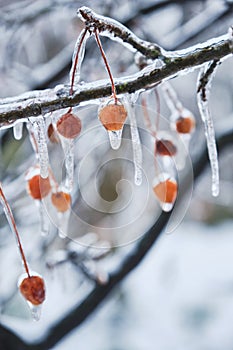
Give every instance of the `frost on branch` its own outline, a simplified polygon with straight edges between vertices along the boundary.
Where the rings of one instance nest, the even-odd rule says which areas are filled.
[[[217,150],[215,136],[213,121],[209,108],[209,101],[210,91],[212,79],[215,73],[216,69],[215,69],[218,63],[217,61],[213,61],[204,65],[201,69],[198,77],[198,81],[197,100],[200,113],[204,124],[209,158],[212,174],[212,196],[218,196],[219,192],[219,170]]]

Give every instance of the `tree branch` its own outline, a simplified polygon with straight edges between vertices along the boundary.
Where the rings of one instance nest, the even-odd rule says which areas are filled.
[[[33,116],[39,116],[63,108],[73,107],[88,101],[89,102],[93,100],[111,95],[111,86],[109,82],[105,80],[103,81],[96,81],[95,84],[91,83],[83,83],[76,87],[76,90],[72,96],[69,95],[69,86],[61,85],[53,89],[48,89],[40,91],[32,91],[17,97],[2,99],[0,101],[0,124],[5,125],[13,122],[19,119],[24,119]],[[152,63],[138,73],[124,78],[115,79],[115,83],[117,94],[132,93],[138,90],[146,88],[151,85],[158,84],[163,80],[173,77],[182,71],[188,70],[190,68],[195,68],[211,60],[219,60],[229,55],[233,52],[232,45],[227,34],[185,50],[166,53],[164,60],[165,64],[159,69]],[[142,44],[148,49],[148,56],[152,55],[151,50],[148,46],[148,42]],[[120,26],[115,34],[121,37]]]

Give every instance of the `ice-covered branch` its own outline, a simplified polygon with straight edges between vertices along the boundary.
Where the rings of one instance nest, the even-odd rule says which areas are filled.
[[[108,80],[104,80],[93,83],[84,83],[79,86],[72,96],[69,95],[69,86],[61,85],[53,89],[49,89],[38,91],[32,91],[22,95],[11,98],[0,99],[0,124],[2,125],[14,122],[15,120],[27,118],[33,116],[39,116],[63,108],[71,107],[103,97],[111,96],[111,87]],[[164,64],[161,68],[157,68],[153,63],[149,65],[144,69],[138,73],[124,78],[115,79],[115,85],[117,94],[131,93],[141,89],[147,88],[151,85],[157,84],[176,75],[180,72],[186,71],[190,68],[195,68],[204,63],[214,60],[218,60],[231,54],[233,51],[228,35],[226,34],[188,49],[174,52],[170,52],[164,60]],[[151,49],[146,41],[143,45],[149,57],[151,53]],[[121,36],[121,31],[115,33],[115,35]]]

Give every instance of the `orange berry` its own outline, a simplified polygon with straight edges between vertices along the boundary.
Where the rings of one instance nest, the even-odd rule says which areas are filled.
[[[52,193],[51,198],[53,204],[57,209],[59,212],[63,212],[67,211],[70,207],[71,203],[71,198],[70,194],[60,191],[61,192]]]
[[[177,193],[177,189],[178,189],[176,181],[171,179],[167,179],[167,180],[159,182],[158,184],[153,187],[154,192],[158,199],[163,203],[174,203],[175,199],[176,201]]]
[[[122,129],[124,124],[127,117],[127,112],[124,106],[119,104],[108,104],[101,108],[98,115],[99,119],[104,127],[109,131],[115,131],[120,130]]]
[[[182,117],[182,116],[178,118],[175,123],[176,131],[179,133],[184,134],[188,134],[192,132],[195,126],[195,121],[193,117],[192,116],[188,117]]]
[[[21,293],[27,301],[31,302],[34,305],[38,305],[42,304],[45,299],[45,287],[44,280],[39,276],[32,276],[22,279],[24,280],[20,283],[19,288]]]
[[[59,139],[52,123],[50,123],[48,127],[47,133],[48,135],[49,140],[53,143],[59,143]]]
[[[35,199],[40,200],[49,194],[51,187],[50,181],[48,177],[47,178],[43,178],[38,174],[36,175],[35,175],[28,180],[28,192],[31,196],[31,197]]]
[[[172,141],[164,139],[161,139],[156,141],[156,153],[162,156],[172,156],[176,154],[177,150],[176,146],[174,145]]]
[[[81,121],[78,117],[71,113],[67,113],[63,115],[62,116],[57,122],[57,130],[59,133],[61,135],[66,138],[71,139],[73,139],[79,135],[81,130]]]

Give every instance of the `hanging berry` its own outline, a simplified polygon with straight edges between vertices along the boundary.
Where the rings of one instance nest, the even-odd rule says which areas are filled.
[[[69,111],[68,112],[61,116],[61,118],[57,121],[57,125],[56,125],[58,133],[64,137],[68,139],[73,139],[77,137],[80,134],[81,130],[81,120],[75,115]]]
[[[40,175],[39,167],[35,166],[28,171],[26,175],[27,185],[27,189],[29,194],[33,199],[40,200],[48,195],[51,190],[51,186],[50,182],[49,177],[43,179]]]
[[[186,109],[184,109],[183,108],[182,113],[177,113],[175,116],[174,114],[172,118],[174,121],[174,126],[176,131],[180,134],[191,134],[195,129],[195,121],[194,117],[192,113]]]
[[[107,105],[101,106],[100,107],[98,112],[98,116],[100,121],[107,131],[117,131],[122,129],[124,124],[127,117],[127,112],[124,106],[118,102],[117,104],[112,100],[110,101],[109,101]]]
[[[32,304],[35,305],[39,305],[43,303],[45,299],[45,284],[43,278],[37,275],[31,275],[22,279],[19,283],[19,289],[24,298]]]
[[[170,156],[168,157],[174,156],[177,152],[177,148],[173,142],[171,141],[173,140],[166,139],[160,138],[162,139],[157,139],[155,145],[155,150],[156,154],[157,154],[161,156]]]
[[[57,135],[57,133],[52,123],[50,123],[47,130],[47,134],[49,139],[52,143],[59,143],[59,139]]]
[[[71,204],[71,195],[68,193],[61,191],[57,191],[59,192],[52,193],[51,198],[52,204],[56,207],[57,211],[62,213],[67,211],[70,208]]]
[[[162,173],[162,174],[155,178],[153,184],[153,189],[154,193],[158,199],[161,206],[164,211],[170,211],[173,207],[175,201],[177,197],[178,186],[176,180],[173,178],[169,176],[169,174]]]

